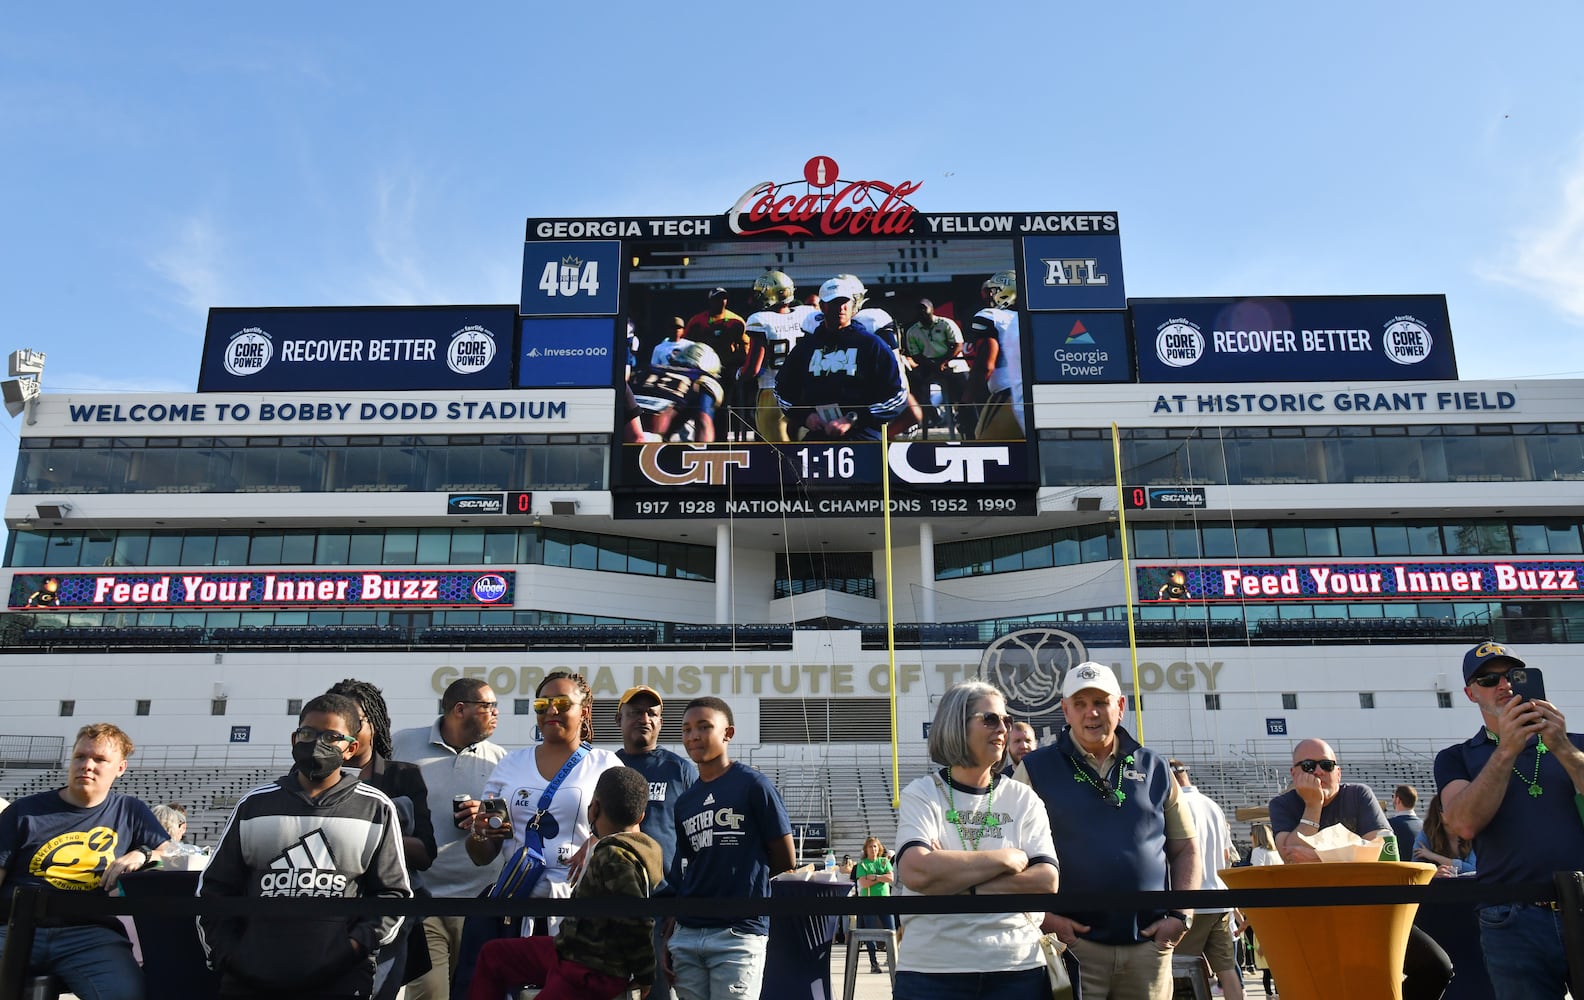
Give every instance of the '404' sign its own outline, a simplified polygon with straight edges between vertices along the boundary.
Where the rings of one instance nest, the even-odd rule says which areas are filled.
[[[520,314],[524,316],[570,316],[615,315],[619,308],[620,243],[616,241],[554,241],[525,243]]]

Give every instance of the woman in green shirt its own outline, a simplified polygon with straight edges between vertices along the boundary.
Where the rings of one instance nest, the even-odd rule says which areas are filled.
[[[895,880],[893,869],[878,838],[871,836],[863,844],[864,857],[854,865],[853,875],[858,887],[858,896],[890,896],[891,886]],[[858,918],[858,927],[864,928],[896,930],[896,918],[892,913],[874,916],[862,916]],[[871,941],[865,943],[869,953],[871,972],[878,973],[882,971],[877,959],[876,943]]]

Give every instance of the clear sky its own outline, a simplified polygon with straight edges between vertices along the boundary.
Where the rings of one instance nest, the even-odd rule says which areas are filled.
[[[48,351],[45,390],[193,390],[209,306],[507,303],[518,301],[523,220],[528,216],[721,213],[753,182],[791,179],[816,152],[834,156],[845,175],[924,182],[912,204],[924,211],[1117,210],[1131,296],[1446,293],[1462,377],[1584,376],[1584,14],[1576,1],[1538,0],[1505,10],[1486,3],[852,3],[824,5],[486,2],[465,4],[364,3],[11,5],[0,40],[0,279],[6,319],[0,353],[24,346]],[[12,469],[16,421],[0,434],[0,468]]]

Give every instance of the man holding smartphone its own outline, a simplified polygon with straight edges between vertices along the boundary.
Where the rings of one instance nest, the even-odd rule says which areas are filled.
[[[1445,825],[1460,837],[1473,841],[1479,858],[1478,879],[1495,884],[1550,882],[1555,872],[1577,870],[1584,855],[1584,735],[1567,732],[1563,713],[1545,699],[1538,672],[1498,642],[1483,642],[1467,652],[1462,663],[1466,697],[1481,709],[1482,726],[1472,739],[1440,751],[1434,773],[1441,792]],[[1496,996],[1502,1000],[1561,1000],[1567,990],[1568,968],[1559,910],[1554,902],[1491,903],[1480,908],[1481,946]]]

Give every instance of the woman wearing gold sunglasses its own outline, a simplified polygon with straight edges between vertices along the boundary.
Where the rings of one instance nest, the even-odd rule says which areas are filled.
[[[545,871],[531,895],[536,898],[570,896],[571,885],[579,875],[592,833],[587,814],[598,777],[604,770],[622,765],[613,753],[590,746],[593,737],[591,689],[582,676],[564,670],[549,673],[537,688],[533,706],[543,741],[536,746],[513,751],[501,760],[485,783],[483,805],[473,814],[473,832],[466,842],[467,855],[478,865],[488,865],[505,851],[508,856],[523,845],[525,829],[536,828],[542,841]],[[539,808],[543,793],[563,770],[567,770],[547,807]]]

